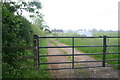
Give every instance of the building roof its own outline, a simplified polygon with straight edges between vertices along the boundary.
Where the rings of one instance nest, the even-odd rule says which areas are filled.
[[[53,29],[55,30],[50,30],[53,32],[65,32],[61,29]]]

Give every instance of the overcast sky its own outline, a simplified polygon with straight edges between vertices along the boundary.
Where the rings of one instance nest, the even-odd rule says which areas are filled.
[[[52,29],[63,29],[65,30],[70,29],[74,30],[83,29],[90,29],[95,28],[99,30],[99,29],[108,30],[118,30],[118,3],[120,0],[37,0],[35,1],[40,1],[42,4],[42,12],[44,15],[44,19],[47,25]],[[33,1],[31,0],[25,0],[28,1]],[[27,12],[26,15],[28,14]],[[16,0],[12,0],[14,1]],[[22,0],[18,0],[20,1]]]
[[[64,30],[70,29],[74,30],[81,29],[90,29],[95,28],[99,30],[99,29],[108,30],[118,30],[118,4],[119,0],[40,0],[42,3],[42,7],[43,5],[42,11],[45,16],[44,17],[46,24],[52,29],[56,28],[57,29],[66,29]]]

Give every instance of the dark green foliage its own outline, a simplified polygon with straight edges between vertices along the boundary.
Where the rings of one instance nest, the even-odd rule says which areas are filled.
[[[30,12],[34,12],[34,9],[33,8],[29,8],[28,12],[29,11]]]
[[[41,4],[42,3],[38,2],[33,1],[35,2],[30,2],[29,5],[32,6],[36,6],[38,8],[36,9],[41,9],[42,7],[41,8]]]
[[[11,73],[11,75],[14,74],[13,71],[18,69],[19,70],[15,72],[21,72],[19,71],[21,66],[20,64],[15,64],[19,62],[19,63],[23,61],[21,56],[25,55],[26,54],[28,53],[23,49],[22,49],[6,50],[5,48],[9,47],[13,47],[18,46],[16,47],[23,46],[30,46],[31,41],[32,37],[32,31],[30,21],[29,23],[26,19],[19,15],[14,15],[15,10],[16,12],[16,7],[19,7],[18,6],[14,7],[16,6],[14,6],[9,5],[14,3],[4,3],[2,7],[2,24],[3,22],[2,27],[2,41],[3,53],[2,51],[3,57],[3,70],[4,72],[3,73],[3,77],[9,73]],[[9,71],[10,72],[5,73],[7,72],[5,71]]]
[[[12,11],[8,9],[10,9],[12,9],[8,7],[10,6],[9,3],[4,3],[6,4],[3,4],[2,10],[3,8],[2,14],[3,18],[2,16],[3,30],[3,36],[2,34],[3,38],[3,47],[6,46],[4,47],[9,46],[15,46],[16,44],[20,46],[24,44],[21,43],[25,42],[23,43],[28,43],[30,42],[31,28],[30,22],[29,22],[24,18],[20,16],[14,15],[14,12],[10,12]],[[13,10],[13,9],[11,10],[15,11],[17,10]]]
[[[48,29],[43,30],[47,32],[47,33],[51,33],[52,32]]]
[[[3,8],[2,15],[3,16],[2,19],[2,24],[3,22],[2,27],[3,27],[2,30],[3,28],[2,34],[3,38],[2,39],[3,43],[2,41],[3,44],[2,45],[3,47],[16,46],[16,45],[18,46],[22,46],[29,45],[30,41],[31,41],[32,33],[31,26],[30,22],[29,22],[24,18],[21,16],[14,15],[14,14],[10,12],[11,11],[7,9],[10,9],[5,5],[7,4],[3,4]]]
[[[20,6],[21,5],[15,5],[14,1],[9,3],[4,3],[2,7],[3,12],[2,13],[2,24],[3,22],[2,29],[2,44],[3,50],[2,55],[3,57],[2,62],[3,60],[2,67],[3,70],[2,74],[3,78],[49,78],[50,76],[50,72],[48,71],[38,71],[34,69],[33,64],[34,66],[34,61],[31,59],[23,59],[23,56],[33,56],[33,54],[32,50],[27,50],[23,48],[24,49],[17,48],[19,49],[9,49],[10,46],[10,48],[15,47],[23,47],[32,46],[32,42],[33,34],[36,34],[40,36],[44,34],[44,35],[46,34],[41,31],[40,32],[40,28],[34,26],[26,19],[20,15],[19,14],[15,15],[14,13],[16,13]],[[41,40],[42,44],[45,45],[47,45],[46,44],[45,40]],[[40,62],[47,62],[47,59],[45,58]],[[47,55],[47,50],[42,50],[41,53],[44,53],[44,51]],[[44,65],[43,68],[48,68],[47,65]],[[25,2],[23,5],[27,5]],[[38,33],[40,34],[37,34]]]

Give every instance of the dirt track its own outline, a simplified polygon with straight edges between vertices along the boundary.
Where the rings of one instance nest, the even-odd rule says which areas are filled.
[[[118,78],[118,71],[110,67],[105,67],[107,68],[94,68],[78,69],[74,70],[70,69],[58,70],[51,70],[51,71],[53,78]],[[67,57],[63,56],[57,57],[59,56],[55,57],[56,56],[52,57],[48,57],[48,62],[68,62],[71,60]],[[99,66],[103,63],[99,62],[93,62],[89,63],[79,63],[75,64],[75,67],[88,66]],[[75,56],[75,61],[94,61],[95,59],[89,56]],[[48,55],[60,55],[65,54],[58,49],[54,48],[53,48],[49,48],[48,51]],[[69,64],[51,64],[50,63],[49,68],[63,68],[70,67],[73,65]],[[71,48],[60,48],[63,50],[66,52],[68,53],[66,54],[71,54],[72,50]],[[54,41],[60,46],[68,46],[57,41]],[[83,52],[80,52],[76,50],[75,49],[75,54],[80,54]],[[47,44],[50,46],[54,46],[53,44],[49,43]]]

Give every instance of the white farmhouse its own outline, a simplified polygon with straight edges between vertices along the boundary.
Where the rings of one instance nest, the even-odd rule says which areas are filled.
[[[85,36],[92,36],[92,32],[86,31],[78,31],[78,34]]]

